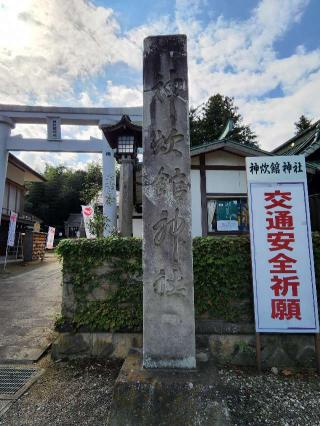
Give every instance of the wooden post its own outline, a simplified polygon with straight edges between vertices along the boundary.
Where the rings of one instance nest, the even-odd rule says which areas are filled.
[[[261,355],[261,344],[260,333],[256,333],[256,355],[257,369],[260,374],[262,370]]]
[[[320,335],[319,333],[315,333],[315,349],[316,361],[318,374],[320,375]]]
[[[202,232],[202,236],[204,237],[208,236],[208,221],[207,200],[206,175],[205,164],[205,154],[201,154],[200,157],[200,180],[201,202],[201,218]]]

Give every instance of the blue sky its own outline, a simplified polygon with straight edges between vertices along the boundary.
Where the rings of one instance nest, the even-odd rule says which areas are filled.
[[[218,92],[235,98],[246,123],[257,133],[260,145],[265,149],[272,149],[293,135],[295,122],[302,113],[315,120],[319,119],[320,59],[320,27],[318,23],[320,12],[320,0],[183,0],[169,1],[69,0],[0,0],[0,92],[0,103],[40,105],[83,106],[131,106],[142,105],[142,39],[150,34],[183,33],[188,34],[190,103],[195,106],[207,100],[209,96]],[[47,162],[58,164],[62,163],[75,167],[85,167],[86,162],[98,157],[73,154],[39,154],[21,153],[20,158],[41,170]],[[65,130],[65,135],[75,137],[100,136],[97,129],[78,129],[73,127]],[[22,133],[26,136],[43,136],[45,131],[43,127],[18,126],[14,133]]]

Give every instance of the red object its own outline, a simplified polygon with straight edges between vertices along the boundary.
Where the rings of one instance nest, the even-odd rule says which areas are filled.
[[[268,224],[267,228],[265,229],[269,230],[273,229],[280,230],[292,230],[294,229],[293,222],[293,218],[289,211],[285,210],[280,210],[282,211],[274,211],[275,215],[272,217],[267,217],[266,220]],[[267,213],[271,214],[273,213],[269,212]]]
[[[267,262],[275,264],[273,266],[278,269],[273,269],[269,271],[272,273],[296,273],[296,270],[292,270],[292,264],[296,263],[298,261],[295,259],[291,258],[285,254],[281,253],[279,253],[274,257]]]
[[[274,284],[270,287],[274,292],[275,297],[276,296],[286,296],[290,286],[291,288],[292,296],[297,298],[298,294],[298,288],[300,284],[298,280],[298,276],[294,276],[280,277],[276,275],[274,276],[273,276],[271,280]]]
[[[270,243],[269,248],[270,251],[283,250],[287,250],[291,251],[294,249],[289,244],[295,241],[294,234],[293,232],[287,233],[288,232],[283,232],[279,231],[281,232],[272,233],[268,233],[267,235],[267,239],[269,243]]]
[[[283,319],[289,320],[293,318],[298,319],[296,320],[301,320],[300,301],[299,299],[272,299],[272,313],[271,315],[273,319],[285,320]]]
[[[93,208],[91,207],[85,207],[83,210],[83,211],[86,216],[90,216],[92,214],[93,210]]]
[[[266,209],[272,209],[276,207],[281,207],[286,209],[290,209],[293,207],[284,203],[287,201],[291,201],[292,197],[290,192],[282,192],[279,190],[274,191],[276,192],[270,193],[265,193],[264,195],[265,201],[271,201],[271,204],[265,206]]]

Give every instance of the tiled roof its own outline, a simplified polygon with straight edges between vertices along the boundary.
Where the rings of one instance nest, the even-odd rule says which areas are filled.
[[[224,139],[222,140],[216,140],[204,143],[200,145],[192,146],[190,150],[191,152],[191,156],[197,155],[202,152],[208,152],[212,149],[213,150],[229,147],[237,150],[242,151],[247,154],[258,155],[264,155],[269,156],[274,154],[263,150],[256,146],[244,144],[233,140]]]
[[[300,154],[305,156],[306,158],[318,149],[320,148],[320,120],[319,120],[306,130],[290,139],[286,142],[273,150],[273,154],[282,155],[296,155]]]

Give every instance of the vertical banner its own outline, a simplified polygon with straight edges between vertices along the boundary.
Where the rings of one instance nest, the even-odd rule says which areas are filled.
[[[11,211],[10,218],[9,230],[8,233],[7,246],[12,247],[14,247],[15,239],[15,235],[17,218],[18,214],[13,211]]]
[[[90,230],[90,222],[94,217],[94,210],[92,206],[83,206],[82,204],[82,212],[84,223],[85,230],[86,236],[89,239],[93,239],[96,237],[95,236]]]
[[[252,266],[256,328],[256,332],[314,333],[319,332],[319,325],[313,254],[305,158],[301,156],[276,156],[272,157],[250,157],[246,158],[250,220],[250,231]]]
[[[48,230],[46,246],[47,249],[53,249],[54,240],[55,234],[55,228],[49,226]]]

